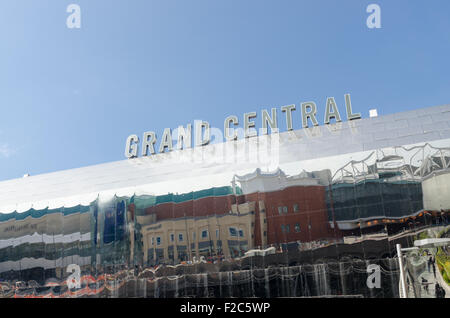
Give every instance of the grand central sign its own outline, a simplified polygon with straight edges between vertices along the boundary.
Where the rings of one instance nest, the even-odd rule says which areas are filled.
[[[170,128],[165,128],[159,145],[159,153],[169,152],[173,150],[173,140],[177,140],[176,147],[177,150],[187,149],[192,147],[192,124],[187,124],[186,127],[180,125],[176,130],[176,138]],[[265,108],[261,112],[262,127],[259,134],[267,135],[270,127],[270,132],[275,133],[279,132],[277,112],[277,108],[272,108],[270,114]],[[209,144],[211,140],[211,134],[209,122],[204,121],[195,121],[194,147],[203,146]],[[310,121],[314,127],[319,125],[317,118],[317,107],[315,102],[304,102],[300,104],[302,124],[302,128],[308,128]],[[143,133],[141,148],[141,155],[146,156],[156,154],[155,144],[157,143],[157,134],[153,131],[148,131]],[[239,120],[237,116],[231,115],[226,118],[224,122],[224,137],[226,141],[238,140],[238,130]],[[342,122],[342,118],[338,107],[334,97],[327,98],[323,124],[329,124],[333,118],[337,122]],[[254,120],[257,116],[256,112],[244,113],[243,120],[243,138],[249,138],[257,136],[256,123]],[[126,158],[133,158],[138,157],[140,140],[138,136],[134,134],[128,137],[126,141],[125,154]],[[281,111],[286,115],[286,130],[289,131],[293,130],[293,113],[296,109],[296,104],[282,106]],[[350,94],[345,94],[346,117],[348,121],[361,118],[361,114],[352,111]]]

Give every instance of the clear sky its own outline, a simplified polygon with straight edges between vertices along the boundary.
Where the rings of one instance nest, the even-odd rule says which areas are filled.
[[[125,141],[128,135],[153,130],[160,136],[166,126],[173,128],[202,119],[221,129],[226,115],[236,115],[242,120],[243,113],[268,108],[314,100],[317,104],[322,118],[327,96],[334,96],[344,115],[344,94],[351,93],[354,111],[368,118],[368,109],[377,108],[380,115],[419,108],[450,103],[450,0],[384,0],[269,0],[1,0],[0,8],[0,180],[22,177],[26,172],[32,175],[124,159]],[[381,7],[381,29],[368,29],[366,7],[374,2]],[[73,2],[81,7],[81,29],[68,29],[66,8]],[[298,110],[294,116],[294,129],[302,128]],[[284,117],[279,109],[280,126],[284,128]]]

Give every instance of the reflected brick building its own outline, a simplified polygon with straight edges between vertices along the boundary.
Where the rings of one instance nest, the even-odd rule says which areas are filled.
[[[230,187],[215,188],[184,194],[172,194],[148,198],[141,208],[140,217],[142,228],[144,247],[144,258],[152,263],[158,260],[190,260],[194,257],[222,255],[226,257],[242,255],[251,248],[265,248],[269,246],[278,246],[291,242],[302,243],[325,240],[329,241],[334,239],[336,234],[329,224],[326,200],[326,190],[330,174],[328,170],[309,173],[305,171],[295,176],[288,176],[281,170],[264,173],[258,168],[254,173],[242,176],[235,176]],[[239,230],[236,239],[240,239],[239,248],[231,248],[234,241],[230,234],[232,228]],[[225,236],[226,244],[221,240]]]
[[[258,169],[253,173],[242,176],[236,176],[236,180],[240,183],[246,202],[256,202],[255,235],[255,245],[263,247],[291,242],[308,242],[333,238],[334,234],[329,224],[326,202],[326,190],[331,171],[325,170],[318,172],[303,172],[295,176],[288,176],[281,170],[265,173]]]

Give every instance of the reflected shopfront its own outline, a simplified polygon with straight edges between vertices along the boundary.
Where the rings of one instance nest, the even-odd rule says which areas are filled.
[[[299,297],[323,296],[399,297],[399,270],[395,246],[412,247],[416,239],[433,235],[448,236],[450,201],[450,137],[441,132],[437,121],[435,132],[430,134],[414,126],[388,129],[416,117],[450,114],[450,106],[444,106],[389,116],[355,121],[255,138],[280,139],[270,144],[271,155],[278,160],[264,163],[248,160],[248,152],[259,156],[268,150],[260,151],[261,140],[253,151],[243,152],[246,141],[227,142],[234,148],[231,160],[228,151],[219,153],[228,157],[222,164],[208,162],[224,144],[212,145],[190,151],[203,159],[192,161],[181,160],[185,151],[157,155],[153,158],[137,158],[115,163],[0,183],[3,210],[0,216],[0,292],[2,297]],[[417,251],[408,264],[408,275],[415,296],[422,297],[416,278],[424,273],[420,260],[424,251]],[[445,247],[435,251],[439,275],[446,279],[448,251]],[[370,264],[379,267],[380,287],[371,287],[368,280]],[[379,137],[379,129],[385,130],[386,139]]]

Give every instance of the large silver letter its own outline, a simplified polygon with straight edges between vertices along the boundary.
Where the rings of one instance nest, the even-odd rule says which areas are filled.
[[[272,115],[271,119],[267,111],[268,110],[263,109],[262,112],[262,126],[263,134],[266,135],[268,134],[268,123],[271,129],[271,132],[278,132],[277,117],[277,110],[276,108],[272,108],[271,113],[272,111]]]
[[[137,135],[131,135],[127,138],[126,142],[125,155],[127,158],[132,158],[137,157],[138,147],[138,145],[139,139]]]
[[[294,105],[288,105],[286,106],[282,106],[281,108],[282,112],[286,112],[286,118],[287,130],[289,131],[293,130],[293,127],[292,116],[291,112],[296,109],[296,106]]]
[[[327,97],[326,108],[324,123],[329,125],[331,117],[332,118],[335,118],[336,122],[340,122],[342,121],[340,116],[338,108],[335,101],[334,97],[329,97],[328,99]]]
[[[314,126],[318,126],[319,125],[315,117],[317,110],[316,104],[313,102],[307,102],[301,104],[302,109],[302,124],[303,128],[307,128],[308,126],[308,118],[310,118]],[[309,108],[309,111],[306,109]]]
[[[361,114],[359,113],[352,114],[352,107],[351,103],[350,94],[346,94],[345,97],[346,108],[347,114],[347,120],[350,120],[357,119],[361,118]]]
[[[170,128],[165,128],[159,150],[160,153],[164,153],[166,147],[167,147],[169,152],[173,150],[172,137]]]
[[[182,150],[180,149],[192,148],[191,147],[192,143],[191,138],[191,134],[192,128],[191,124],[188,124],[186,130],[183,126],[179,126],[178,128],[177,145],[177,149]],[[183,148],[183,143],[186,146]]]
[[[195,121],[195,146],[200,146],[207,145],[210,141],[211,134],[210,133],[210,127],[208,122],[204,121]],[[203,127],[205,130],[204,137],[203,135]]]
[[[254,121],[250,121],[250,118],[256,118],[256,112],[251,112],[249,113],[245,113],[244,116],[244,134],[245,138],[247,138],[257,136],[257,132],[256,129],[250,129],[255,127],[255,123]]]
[[[225,138],[227,141],[236,140],[238,136],[237,133],[238,132],[234,130],[234,128],[230,128],[230,123],[233,123],[235,126],[238,125],[238,120],[237,116],[231,115],[233,116],[229,116],[225,119],[224,126],[224,130]],[[231,137],[230,134],[229,135],[231,129],[233,129],[233,135]]]
[[[156,143],[156,135],[154,132],[150,131],[151,132],[146,132],[143,134],[142,149],[142,156],[147,156],[148,152],[148,149],[150,149],[150,154],[155,154],[154,144]]]

